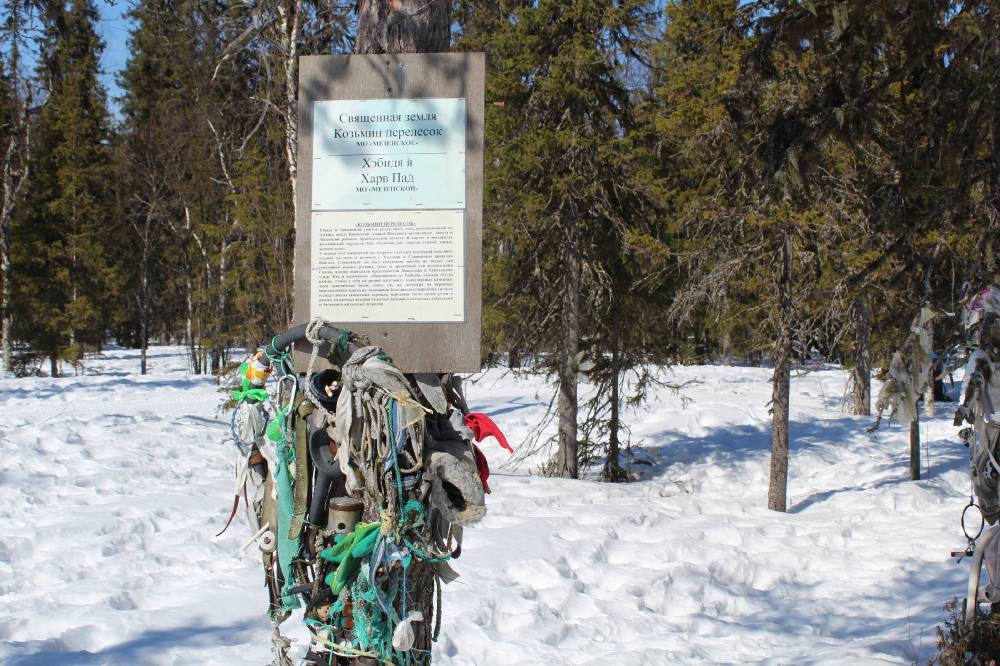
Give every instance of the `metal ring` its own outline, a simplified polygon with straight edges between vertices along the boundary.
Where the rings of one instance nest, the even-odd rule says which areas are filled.
[[[980,508],[975,503],[970,500],[969,504],[964,509],[961,516],[961,523],[964,534],[971,543],[977,540],[982,533],[985,525],[985,518]],[[971,537],[966,527],[965,517],[970,508],[974,508],[980,513],[980,525],[977,533]]]

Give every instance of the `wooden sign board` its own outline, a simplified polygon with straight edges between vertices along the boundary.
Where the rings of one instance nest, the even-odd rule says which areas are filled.
[[[482,173],[485,59],[481,53],[328,56],[300,57],[298,114],[297,207],[294,288],[296,323],[319,317],[368,337],[371,343],[382,347],[404,372],[476,372],[480,370],[482,257]]]

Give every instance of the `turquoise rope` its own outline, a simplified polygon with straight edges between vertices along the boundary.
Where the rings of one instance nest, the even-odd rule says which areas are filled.
[[[414,649],[405,653],[391,648],[393,627],[399,620],[391,604],[399,589],[388,589],[388,599],[384,596],[372,573],[381,563],[375,561],[382,549],[389,547],[399,551],[400,545],[379,530],[368,561],[345,583],[350,584],[350,593],[354,603],[354,628],[351,642],[354,647],[373,652],[382,662],[396,664],[424,664],[431,653]],[[434,557],[420,549],[406,536],[407,532],[425,523],[425,507],[418,499],[406,500],[396,520],[395,531],[410,552],[401,559],[402,575],[397,581],[402,583],[402,601],[403,618],[408,614],[408,567],[413,557],[432,563],[448,561],[452,556]],[[390,429],[396,491],[401,500],[404,496],[403,482],[399,464],[399,456],[406,437],[405,429],[401,428],[402,408],[397,400],[391,398],[386,407]],[[312,627],[330,631],[342,624],[335,619],[332,625],[314,621],[308,622]],[[338,600],[331,608],[331,619],[343,612],[343,604]],[[378,466],[379,460],[373,460],[372,463]]]
[[[285,585],[281,591],[281,603],[283,610],[288,611],[301,607],[298,596],[287,591],[294,586],[294,578],[291,566],[292,559],[298,556],[301,546],[300,540],[287,538],[291,524],[293,509],[292,505],[293,485],[288,464],[294,459],[294,452],[284,438],[276,447],[278,462],[275,479],[278,486],[277,527],[277,543],[278,559]]]
[[[351,334],[351,331],[345,328],[346,329],[341,329],[338,339],[336,343],[336,347],[340,348],[346,355],[349,350],[349,342]]]

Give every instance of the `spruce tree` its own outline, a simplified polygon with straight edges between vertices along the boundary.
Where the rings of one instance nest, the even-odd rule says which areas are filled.
[[[489,51],[487,131],[485,241],[488,286],[503,286],[506,294],[487,294],[494,302],[490,314],[502,312],[510,347],[537,352],[554,352],[548,367],[558,375],[559,446],[547,470],[549,474],[575,478],[579,473],[577,377],[583,355],[581,340],[598,329],[596,320],[607,314],[593,309],[610,295],[613,266],[627,253],[632,225],[655,198],[643,179],[634,177],[636,170],[627,141],[633,123],[631,95],[622,65],[656,15],[650,3],[635,1],[609,3],[544,0],[538,3],[502,2],[468,24],[460,47]]]
[[[38,74],[48,96],[39,121],[37,160],[26,203],[27,213],[20,223],[23,240],[14,251],[20,264],[16,298],[20,314],[16,324],[21,336],[49,358],[53,375],[58,373],[58,359],[79,360],[84,350],[98,348],[103,341],[115,294],[115,274],[112,264],[112,238],[109,232],[108,177],[108,118],[103,90],[98,81],[99,59],[104,46],[94,30],[98,15],[91,0],[76,0],[68,4],[52,3],[47,9]]]
[[[13,285],[15,277],[12,252],[14,217],[21,212],[25,188],[31,169],[31,154],[33,129],[30,117],[34,99],[34,89],[25,73],[22,52],[26,46],[26,27],[37,13],[34,5],[18,0],[7,0],[3,5],[6,19],[0,27],[0,117],[0,189],[2,193],[0,200],[0,326],[2,334],[3,371],[10,372],[13,368]]]
[[[146,371],[146,350],[153,327],[175,328],[185,318],[188,301],[192,306],[198,263],[190,260],[192,241],[185,228],[185,202],[192,180],[214,176],[217,169],[199,173],[199,166],[205,161],[196,159],[199,141],[206,142],[208,131],[198,103],[199,92],[205,83],[196,77],[208,77],[209,64],[196,67],[196,32],[190,15],[197,5],[187,0],[145,0],[132,8],[130,16],[136,26],[130,37],[130,58],[120,77],[124,95],[121,101],[123,118],[118,162],[121,211],[126,223],[125,239],[134,259],[122,269],[128,274],[129,295],[119,323],[142,348],[140,372]],[[185,327],[186,337],[193,338],[193,327]]]
[[[720,112],[701,134],[717,141],[693,172],[718,187],[708,196],[684,188],[693,203],[686,214],[692,251],[687,267],[691,288],[681,311],[695,314],[700,299],[714,306],[736,286],[751,296],[736,311],[762,317],[756,339],[771,350],[774,367],[770,508],[784,511],[787,473],[788,371],[794,353],[802,355],[815,339],[856,335],[858,383],[866,383],[866,335],[879,321],[909,319],[917,303],[935,296],[931,274],[947,268],[949,238],[981,215],[977,190],[987,188],[988,169],[978,169],[977,147],[988,145],[996,55],[976,46],[997,19],[984,5],[967,3],[879,5],[828,1],[811,3],[757,2],[730,9],[736,34],[746,36],[745,54],[721,99]],[[887,296],[869,316],[868,307],[876,294]]]

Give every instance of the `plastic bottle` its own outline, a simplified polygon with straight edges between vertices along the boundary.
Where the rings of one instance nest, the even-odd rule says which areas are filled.
[[[249,361],[246,366],[246,378],[252,386],[259,388],[263,387],[272,370],[271,364],[262,351],[258,351]]]

